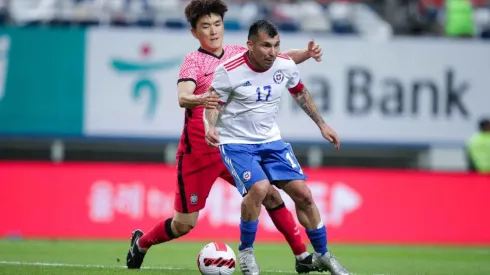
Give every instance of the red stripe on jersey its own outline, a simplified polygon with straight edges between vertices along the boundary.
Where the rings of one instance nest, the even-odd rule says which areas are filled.
[[[241,65],[245,62],[243,58],[240,58],[236,61],[238,62],[233,62],[232,64],[228,64],[224,66],[227,71],[231,70]]]
[[[228,70],[226,71],[230,71],[238,67],[239,67],[245,63],[245,62],[243,59],[242,62],[241,62],[229,67],[224,67]]]
[[[245,62],[250,69],[255,72],[262,73],[268,71],[270,68],[269,69],[261,70],[258,69],[253,66],[252,65],[248,59],[245,55],[247,54],[245,52],[244,54],[244,58]]]
[[[225,252],[227,251],[227,247],[226,244],[222,243],[214,242],[214,243],[216,250],[217,251],[221,251]]]
[[[277,55],[279,56],[278,57],[288,60],[290,60],[290,57],[286,54],[281,53]]]
[[[292,88],[290,88],[288,89],[291,94],[295,94],[299,93],[303,91],[304,86],[301,80],[300,80],[296,86]]]
[[[228,62],[224,63],[224,65],[225,67],[232,66],[237,63],[241,61],[242,61],[243,56],[241,56],[237,58]]]

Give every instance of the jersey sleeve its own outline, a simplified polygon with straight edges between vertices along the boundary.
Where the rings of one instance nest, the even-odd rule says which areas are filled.
[[[230,95],[232,91],[232,88],[228,73],[222,64],[216,68],[211,86],[213,87],[218,94],[220,98],[220,103],[224,104],[225,103],[227,102]]]
[[[290,70],[290,77],[286,85],[290,93],[295,94],[296,94],[302,91],[304,87],[300,77],[299,69],[295,63],[291,61],[292,63]]]
[[[197,81],[197,73],[198,71],[197,64],[196,60],[189,55],[186,55],[184,59],[183,63],[181,66],[177,83],[179,83],[185,81],[193,81],[195,84]]]

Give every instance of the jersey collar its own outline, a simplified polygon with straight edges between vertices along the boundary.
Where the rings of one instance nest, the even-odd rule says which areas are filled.
[[[222,51],[221,55],[218,56],[210,52],[205,50],[201,47],[199,47],[198,51],[205,54],[209,55],[218,59],[221,59],[224,55],[224,48]]]
[[[247,55],[248,51],[246,51],[243,55],[244,60],[245,58],[245,62],[251,70],[255,72],[262,73],[268,71],[270,68],[264,70],[260,70],[252,66],[252,65],[249,60]]]

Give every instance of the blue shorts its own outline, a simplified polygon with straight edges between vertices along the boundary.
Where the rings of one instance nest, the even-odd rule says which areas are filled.
[[[220,145],[221,157],[225,165],[235,180],[238,191],[244,196],[254,183],[266,179],[273,183],[276,181],[306,180],[306,178],[298,162],[295,157],[290,144],[279,140],[273,142],[258,144],[228,144]]]

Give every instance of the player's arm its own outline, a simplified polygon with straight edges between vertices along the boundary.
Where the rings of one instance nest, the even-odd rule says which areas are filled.
[[[208,132],[208,129],[215,127],[219,114],[223,108],[224,105],[227,101],[232,90],[231,84],[228,73],[223,65],[219,65],[215,70],[212,83],[206,92],[214,96],[217,96],[219,100],[219,104],[214,105],[206,104],[206,106],[203,117],[205,127],[205,131]]]
[[[219,143],[219,136],[217,131],[215,127],[218,119],[225,103],[221,103],[214,107],[206,107],[204,112],[203,119],[205,131],[205,138],[206,142],[209,146],[214,148],[218,147]],[[207,90],[214,94],[217,92],[211,87]]]
[[[321,114],[313,101],[312,97],[310,93],[306,87],[302,84],[300,85],[303,87],[298,87],[297,92],[291,92],[292,97],[294,98],[296,102],[302,109],[317,125],[317,126],[321,128],[325,123],[325,122]]]
[[[178,98],[179,106],[183,108],[193,108],[200,105],[204,104],[208,99],[210,93],[206,93],[199,95],[195,95],[194,92],[196,88],[197,75],[199,70],[195,58],[192,54],[188,54],[184,59],[180,69],[178,81],[177,80]]]
[[[224,103],[220,103],[215,107],[211,107],[205,108],[204,114],[203,116],[203,120],[205,128],[205,132],[208,132],[209,129],[214,128],[215,128],[216,124],[216,123],[223,108]],[[213,91],[215,90],[211,87],[209,88]]]
[[[200,96],[196,95],[193,94],[196,87],[196,85],[194,81],[190,80],[188,81],[183,81],[179,82],[177,87],[178,89],[178,98],[179,106],[183,108],[192,108],[197,106],[203,103],[202,99]]]
[[[304,85],[300,79],[299,70],[295,64],[290,64],[293,65],[289,68],[288,72],[290,75],[289,79],[286,85],[290,93],[296,102],[302,109],[315,123],[319,128],[323,137],[335,145],[336,149],[338,150],[340,146],[340,141],[335,131],[326,124],[320,112],[313,101],[312,97],[308,89]]]
[[[293,49],[286,51],[286,54],[297,64],[299,64],[309,59],[310,58],[314,58],[316,61],[320,62],[321,61],[322,51],[321,47],[312,40],[310,40],[307,47],[303,49]]]
[[[336,149],[338,150],[340,146],[340,141],[335,131],[326,124],[320,112],[313,101],[312,97],[310,93],[306,87],[301,82],[295,87],[296,91],[291,93],[292,97],[294,98],[297,103],[303,110],[315,123],[319,128],[321,132],[323,137],[335,145]]]
[[[211,109],[206,108],[205,111],[203,118],[205,127],[205,140],[207,144],[211,147],[215,148],[218,147],[219,143],[219,135],[217,129],[215,128],[216,122],[217,121],[219,116],[222,109],[222,105],[219,105],[218,107]]]
[[[196,85],[193,81],[182,81],[178,83],[178,96],[179,106],[183,108],[193,108],[200,105],[210,104],[214,104],[216,105],[219,99],[216,95],[212,95],[208,92],[199,95],[195,95],[194,92]]]
[[[212,147],[217,147],[219,143],[218,133],[215,128],[219,117],[221,112],[224,108],[225,103],[227,102],[232,90],[231,82],[227,71],[224,66],[221,65],[216,68],[211,86],[209,87],[207,92],[214,96],[217,95],[219,99],[219,104],[215,105],[215,106],[207,104],[203,116],[203,120],[205,128],[205,136],[207,144]]]

